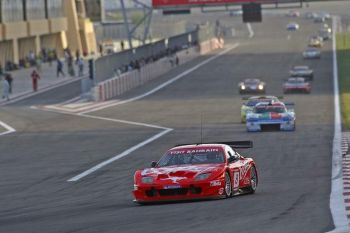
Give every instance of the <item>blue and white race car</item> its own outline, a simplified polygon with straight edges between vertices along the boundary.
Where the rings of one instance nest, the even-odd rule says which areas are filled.
[[[284,97],[268,96],[254,96],[247,98],[243,98],[243,100],[247,100],[247,102],[243,103],[241,107],[241,123],[245,123],[246,121],[246,117],[247,113],[253,111],[253,108],[259,103],[271,103],[278,102]]]
[[[280,102],[276,102],[274,103],[259,103],[254,107],[252,112],[248,112],[246,118],[246,127],[248,132],[253,132],[267,130],[295,131],[295,123],[296,117],[293,109],[288,109],[284,103]]]

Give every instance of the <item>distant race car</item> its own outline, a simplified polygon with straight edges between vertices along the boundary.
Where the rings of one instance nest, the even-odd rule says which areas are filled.
[[[307,48],[303,53],[303,58],[306,59],[320,59],[321,57],[321,51],[319,49],[315,48]]]
[[[252,112],[247,113],[247,118],[246,127],[248,132],[253,132],[267,130],[295,131],[295,114],[293,109],[288,109],[284,103],[280,102],[271,103],[270,104],[264,103],[260,103],[255,106]],[[288,104],[291,105],[293,104]]]
[[[317,17],[317,13],[311,12],[306,12],[304,16],[305,16],[306,19],[315,19],[313,18]]]
[[[322,23],[326,21],[326,17],[322,15],[319,15],[319,14],[314,18],[314,22],[317,23]]]
[[[296,22],[292,22],[287,25],[287,30],[290,31],[294,31],[299,30],[300,27],[299,24],[295,23]]]
[[[270,103],[279,102],[282,97],[270,96],[253,96],[246,99],[244,99],[248,101],[247,102],[242,104],[241,109],[241,122],[244,123],[246,122],[246,117],[247,113],[253,111],[254,106],[259,103]]]
[[[332,35],[331,30],[330,28],[323,28],[319,30],[319,35],[318,33],[319,37],[321,37],[325,42],[325,40],[329,40],[332,39]]]
[[[291,17],[299,17],[300,16],[300,12],[295,10],[291,10],[287,12],[289,13],[286,14],[286,16]]]
[[[287,94],[288,93],[294,93],[298,92],[305,93],[309,94],[311,91],[311,86],[309,82],[306,82],[304,78],[300,77],[295,77],[297,78],[288,78],[288,79],[283,85],[283,93]]]
[[[238,86],[239,92],[240,94],[253,93],[265,93],[265,88],[266,84],[260,80],[258,79],[245,79],[245,80],[239,83]]]
[[[320,48],[323,47],[324,43],[323,42],[323,38],[319,36],[313,36],[309,38],[308,46],[311,47],[316,47]]]
[[[258,184],[258,176],[255,163],[252,158],[247,158],[239,154],[235,149],[252,147],[252,141],[235,141],[233,142],[203,143],[198,143],[186,145],[180,145],[168,150],[158,162],[152,162],[151,167],[136,171],[134,175],[134,188],[133,192],[134,200],[139,203],[143,203],[165,201],[172,201],[196,199],[227,198],[239,194],[255,192]]]
[[[307,66],[294,66],[289,72],[291,77],[303,77],[309,79],[307,80],[312,80],[314,75],[313,74],[313,70],[311,69]]]

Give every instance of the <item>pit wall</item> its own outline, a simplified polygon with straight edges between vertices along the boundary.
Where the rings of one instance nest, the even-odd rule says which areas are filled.
[[[175,62],[176,55],[179,59],[179,65],[186,63],[202,55],[204,55],[214,50],[219,49],[224,47],[224,40],[222,39],[214,38],[207,41],[202,42],[199,46],[192,47],[185,50],[179,52],[174,56],[163,58],[153,63],[145,65],[138,70],[134,70],[111,78],[105,81],[99,83],[92,89],[93,95],[93,99],[96,101],[105,101],[119,96],[132,89],[142,85],[149,81],[161,76],[176,67]]]

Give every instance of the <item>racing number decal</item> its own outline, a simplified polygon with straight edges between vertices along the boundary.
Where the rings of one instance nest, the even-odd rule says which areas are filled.
[[[239,187],[239,172],[234,172],[234,179],[232,180],[234,180],[233,184],[233,188],[235,189]]]

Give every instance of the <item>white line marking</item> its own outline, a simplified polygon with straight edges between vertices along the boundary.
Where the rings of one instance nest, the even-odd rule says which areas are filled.
[[[68,180],[68,182],[75,182],[86,176],[111,163],[126,156],[136,150],[154,141],[171,131],[173,130],[171,129],[167,129],[148,139],[138,144],[119,154],[103,162],[102,162],[80,174]]]
[[[333,61],[333,77],[334,99],[334,111],[335,115],[334,120],[334,136],[333,140],[332,173],[332,186],[330,198],[330,207],[335,227],[335,231],[339,229],[344,227],[348,227],[349,222],[346,216],[347,216],[344,205],[343,187],[342,164],[341,141],[342,143],[341,127],[340,106],[339,97],[337,57],[336,50],[336,38],[335,34],[337,30],[336,26],[336,18],[332,17],[333,31],[332,35],[333,39],[332,43]]]
[[[6,131],[1,133],[0,132],[0,136],[1,136],[12,133],[16,132],[16,130],[12,127],[5,123],[1,121],[0,122],[0,126],[1,126],[6,129]]]
[[[216,55],[207,59],[193,67],[181,73],[173,78],[169,80],[149,91],[141,95],[128,99],[107,105],[95,108],[95,109],[82,112],[79,114],[85,114],[98,111],[107,108],[132,102],[141,99],[150,95],[164,88],[178,80],[182,78],[196,70],[210,62],[225,54],[239,46],[239,43],[237,43],[223,51]]]
[[[250,23],[245,24],[247,25],[247,28],[249,32],[249,38],[253,38],[255,34],[254,33],[254,32]]]

